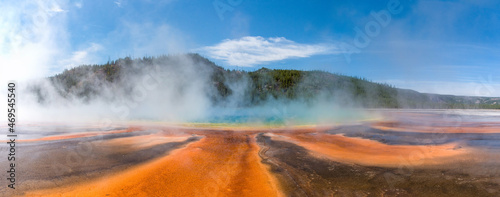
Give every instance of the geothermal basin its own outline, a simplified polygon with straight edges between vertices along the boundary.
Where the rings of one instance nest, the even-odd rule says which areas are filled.
[[[4,185],[0,191],[0,196],[500,196],[500,111],[470,110],[369,110],[377,118],[324,124],[272,124],[188,123],[178,124],[140,121],[119,123],[104,126],[97,124],[30,123],[17,125],[18,135],[16,166],[16,190],[8,188],[6,179],[2,178]],[[6,169],[9,165],[6,159],[0,161],[0,166]],[[6,146],[2,146],[1,154],[8,155]]]

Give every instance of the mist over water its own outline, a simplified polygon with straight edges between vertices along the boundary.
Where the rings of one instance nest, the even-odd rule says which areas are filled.
[[[247,76],[223,79],[231,94],[224,98],[217,94],[217,83],[211,80],[215,72],[220,72],[221,68],[195,58],[191,55],[174,55],[155,58],[145,58],[140,61],[134,61],[128,58],[118,60],[115,65],[124,65],[119,67],[110,66],[103,70],[97,70],[91,66],[85,66],[65,71],[76,78],[69,78],[65,75],[23,82],[19,83],[20,87],[19,116],[22,121],[33,122],[93,122],[105,119],[113,121],[129,121],[136,120],[157,121],[177,123],[189,122],[208,123],[235,123],[293,125],[307,124],[330,123],[359,120],[368,118],[368,114],[360,109],[342,107],[336,103],[335,99],[319,96],[307,101],[300,99],[296,100],[268,98],[263,102],[256,104],[249,104],[248,92],[251,87]],[[109,70],[119,72],[117,76],[111,79],[105,75]],[[356,106],[354,102],[351,106]]]
[[[327,103],[308,104],[301,102],[280,103],[279,101],[272,101],[261,106],[240,108],[211,108],[210,111],[213,115],[209,116],[204,119],[195,120],[195,122],[228,123],[268,124],[277,125],[293,125],[316,124],[332,124],[344,122],[350,122],[364,120],[370,118],[370,115],[362,109],[358,109],[342,108],[332,103],[326,104]]]

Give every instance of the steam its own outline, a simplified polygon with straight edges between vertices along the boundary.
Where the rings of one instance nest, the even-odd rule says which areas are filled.
[[[91,66],[79,67],[72,88],[68,89],[65,82],[46,77],[60,73],[62,68],[72,68],[82,64],[92,64],[101,61],[96,54],[111,50],[109,46],[118,44],[111,41],[93,40],[80,46],[69,45],[70,36],[67,30],[67,13],[71,11],[66,1],[35,1],[37,2],[4,3],[1,9],[0,22],[4,28],[0,28],[0,61],[2,68],[0,83],[5,84],[8,80],[15,79],[17,87],[17,122],[92,122],[105,120],[114,122],[136,120],[175,122],[248,122],[255,123],[276,122],[286,124],[304,124],[314,122],[330,122],[356,116],[349,115],[340,105],[352,107],[360,106],[352,100],[351,93],[337,92],[335,97],[319,96],[313,100],[298,100],[290,101],[285,99],[267,98],[257,105],[252,105],[248,97],[251,81],[247,75],[228,77],[224,81],[231,93],[227,98],[219,98],[211,77],[218,69],[185,55],[171,55],[167,66],[164,62],[137,63],[137,61],[119,62],[128,65],[119,74],[120,78],[109,80],[102,76],[104,71],[95,71]],[[182,37],[183,33],[166,24],[139,24],[125,22],[109,35],[125,42],[123,49],[114,51],[120,56],[127,54],[168,54],[185,51],[190,42]],[[274,43],[278,46],[292,49],[296,46],[302,47],[310,51],[306,56],[331,50],[322,45],[303,45],[281,38],[272,39],[267,41],[257,37],[257,41]],[[296,50],[292,50],[294,57],[303,57]],[[6,88],[1,88],[0,93],[6,96]],[[222,103],[214,103],[214,99],[224,99]],[[0,115],[5,120],[5,112]],[[76,7],[80,8],[83,4],[79,3]]]
[[[83,66],[65,72],[77,77],[73,79],[67,79],[60,76],[44,79],[39,79],[26,84],[20,89],[19,113],[23,120],[28,122],[33,121],[39,122],[70,121],[74,122],[89,121],[95,122],[104,119],[118,122],[137,120],[158,121],[175,123],[186,122],[239,123],[264,124],[284,124],[289,125],[327,123],[333,123],[367,118],[367,114],[359,110],[348,110],[337,103],[350,102],[350,107],[360,107],[355,102],[349,101],[353,97],[347,93],[337,92],[336,96],[317,95],[311,99],[291,99],[269,97],[256,104],[250,102],[249,93],[252,88],[249,76],[238,71],[231,72],[225,76],[224,82],[231,94],[225,98],[221,98],[212,78],[221,68],[200,59],[197,55],[190,54],[162,56],[156,58],[146,58],[133,60],[129,58],[120,59],[114,64],[110,64],[109,69],[120,69],[116,78],[107,80],[102,67]],[[68,90],[67,83],[75,83]],[[309,83],[307,80],[299,83]]]
[[[204,112],[209,105],[209,97],[205,94],[211,91],[208,85],[210,70],[203,70],[204,66],[201,66],[184,56],[175,56],[168,66],[155,64],[141,65],[135,64],[123,67],[124,69],[120,71],[120,78],[112,82],[99,78],[99,73],[94,73],[90,67],[82,70],[83,74],[76,79],[78,88],[64,90],[64,84],[57,80],[41,79],[32,82],[21,88],[21,100],[19,106],[22,107],[20,116],[27,120],[40,121],[75,121],[79,120],[90,121],[95,121],[105,117],[115,120],[123,120],[142,119],[176,121],[190,120],[204,116]]]

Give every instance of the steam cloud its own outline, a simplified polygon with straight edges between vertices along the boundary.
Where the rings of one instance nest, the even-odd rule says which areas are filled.
[[[70,46],[66,15],[69,3],[65,1],[39,1],[35,2],[7,3],[0,9],[3,13],[0,19],[6,28],[1,28],[0,33],[1,52],[0,61],[2,65],[1,81],[4,85],[8,79],[17,79],[17,122],[99,121],[107,118],[112,121],[149,120],[175,122],[256,122],[277,121],[294,124],[303,121],[327,121],[328,117],[335,119],[351,117],[336,104],[338,100],[350,100],[349,96],[339,96],[335,99],[319,96],[317,100],[308,103],[302,100],[286,101],[270,98],[256,106],[249,105],[247,95],[250,84],[248,76],[237,79],[224,79],[228,88],[232,93],[223,104],[214,104],[213,99],[217,97],[213,82],[210,78],[216,70],[183,55],[178,55],[166,66],[154,61],[151,65],[132,64],[130,68],[119,71],[121,77],[111,82],[91,71],[91,67],[80,68],[88,72],[81,72],[75,80],[75,88],[68,90],[64,83],[41,77],[52,75],[59,72],[58,68],[68,68],[87,63],[94,63],[99,61],[96,54],[107,50],[108,43],[92,42],[85,46]],[[181,37],[182,33],[166,25],[155,28],[151,23],[140,27],[132,23],[126,23],[111,35],[116,36],[123,40],[133,40],[128,44],[134,52],[150,54],[154,51],[161,51],[155,53],[166,53],[165,48],[170,52],[183,52],[183,44],[190,42]],[[278,46],[288,48],[304,47],[313,50],[310,55],[332,50],[319,45],[309,46],[297,44],[283,38],[270,41]],[[0,93],[6,96],[6,88],[1,88]],[[146,29],[148,33],[144,33],[138,29]],[[116,32],[129,32],[130,29],[130,35]],[[121,55],[130,51],[119,51]],[[0,115],[5,120],[5,112]],[[154,40],[143,40],[150,37]],[[269,42],[259,38],[261,42]],[[293,56],[300,57],[300,53]],[[18,6],[26,9],[21,10]]]
[[[235,78],[225,78],[224,82],[231,93],[227,98],[219,98],[215,82],[211,78],[220,68],[199,60],[189,53],[185,55],[162,56],[158,58],[145,58],[141,61],[135,61],[128,58],[118,60],[115,65],[123,65],[112,69],[121,69],[117,78],[105,80],[104,71],[95,72],[95,68],[91,66],[85,66],[65,72],[78,77],[74,79],[64,79],[60,76],[49,79],[41,79],[27,83],[20,89],[20,117],[27,121],[98,121],[104,118],[114,121],[146,120],[172,122],[203,122],[258,123],[276,122],[285,124],[328,123],[363,118],[361,111],[347,111],[337,105],[336,101],[349,99],[338,96],[332,99],[326,96],[317,96],[313,101],[280,99],[270,97],[257,105],[250,104],[247,92],[251,89],[249,76],[245,75]],[[64,85],[69,83],[76,83],[69,89]],[[225,102],[213,102],[221,99]],[[351,107],[357,107],[354,103]]]

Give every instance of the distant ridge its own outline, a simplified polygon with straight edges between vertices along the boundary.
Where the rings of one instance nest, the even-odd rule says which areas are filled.
[[[126,81],[134,76],[150,72],[156,73],[155,69],[159,68],[173,76],[181,75],[187,71],[184,70],[186,62],[190,64],[189,68],[195,71],[198,76],[206,78],[204,92],[210,99],[213,105],[226,106],[232,99],[239,98],[239,105],[250,106],[258,105],[269,100],[276,100],[289,101],[298,100],[308,102],[314,102],[319,97],[332,100],[342,105],[350,105],[356,107],[381,108],[472,109],[500,109],[500,98],[459,96],[419,93],[413,90],[401,89],[388,84],[375,83],[363,78],[353,77],[321,71],[308,71],[273,69],[263,68],[251,72],[225,69],[198,54],[190,53],[179,55],[164,55],[156,57],[146,57],[133,59],[129,57],[123,58],[100,65],[82,65],[65,71],[49,78],[50,82],[58,89],[58,93],[64,97],[80,98],[88,102],[102,94],[101,87],[111,87],[115,89],[126,89]],[[48,99],[41,88],[34,84],[31,89],[37,96],[39,102],[43,103]],[[189,80],[179,84],[189,85]],[[176,88],[182,89],[182,85]]]

